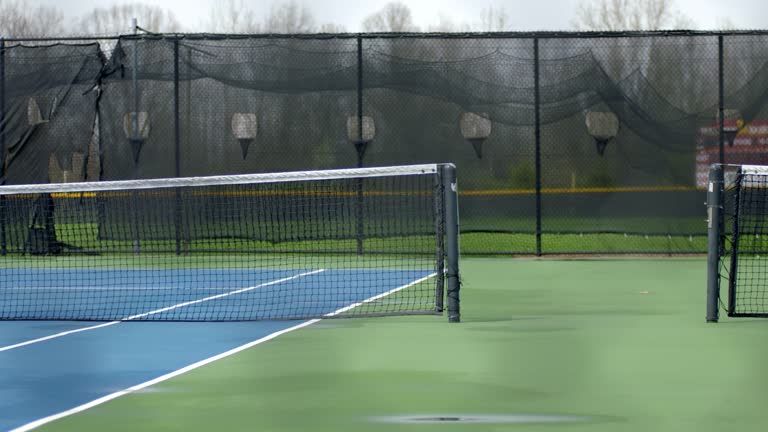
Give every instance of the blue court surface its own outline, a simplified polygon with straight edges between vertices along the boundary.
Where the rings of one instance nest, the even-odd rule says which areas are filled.
[[[107,320],[145,320],[218,321],[276,319],[290,319],[310,316],[317,317],[381,294],[382,287],[389,287],[387,291],[424,277],[430,273],[420,270],[303,269],[299,270],[249,269],[138,269],[132,270],[11,268],[0,270],[3,286],[0,290],[0,318],[30,319]]]
[[[234,322],[0,321],[0,431],[26,429],[32,423],[146,382],[282,331],[311,323],[306,320],[263,321]],[[182,276],[200,280],[200,285],[185,289],[170,285],[153,287],[152,291],[176,292],[173,296],[148,296],[146,291],[127,286],[105,289],[86,282],[95,278],[75,276],[53,286],[38,288],[23,285],[29,280],[18,279],[10,286],[0,288],[0,309],[34,292],[37,299],[46,299],[46,294],[56,297],[24,306],[41,314],[51,314],[59,306],[100,293],[109,292],[115,303],[124,303],[118,313],[124,318],[140,315],[144,318],[164,319],[187,308],[212,316],[230,313],[219,318],[240,317],[261,310],[285,316],[334,314],[366,301],[384,296],[434,275],[423,271],[322,270],[317,272],[283,270],[254,272],[238,271],[222,275],[187,274]],[[149,276],[137,270],[121,279],[127,281]],[[216,284],[221,279],[230,280],[227,284]],[[258,312],[260,317],[269,317],[269,313]]]

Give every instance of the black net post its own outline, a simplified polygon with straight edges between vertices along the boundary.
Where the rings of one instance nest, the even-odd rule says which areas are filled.
[[[456,168],[453,164],[446,164],[441,166],[442,172],[445,208],[445,234],[446,274],[447,290],[446,288],[448,317],[449,322],[460,322],[460,288],[459,265],[459,222]]]
[[[725,105],[724,74],[724,47],[723,35],[718,35],[718,89],[719,93],[718,98],[718,116],[719,138],[718,142],[719,150],[719,155],[718,164],[724,164],[725,162],[724,150],[725,132],[724,125],[725,121]]]
[[[533,41],[534,47],[534,103],[535,123],[534,127],[535,135],[535,184],[536,206],[536,256],[541,256],[542,252],[541,237],[542,233],[541,196],[541,140],[540,97],[540,73],[539,68],[540,64],[539,51],[539,39],[535,37]]]
[[[708,244],[707,267],[707,307],[706,318],[707,322],[717,322],[719,318],[719,304],[720,278],[719,267],[722,250],[723,222],[723,196],[724,182],[723,165],[715,164],[710,168],[708,180],[708,196],[707,200],[708,216]]]

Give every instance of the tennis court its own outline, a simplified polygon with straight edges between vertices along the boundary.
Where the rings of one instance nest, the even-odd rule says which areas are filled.
[[[0,427],[4,430],[98,399],[111,389],[115,391],[157,378],[158,370],[167,373],[280,331],[303,326],[312,321],[273,321],[260,323],[227,323],[202,325],[198,323],[173,323],[170,327],[121,325],[116,321],[90,324],[70,321],[44,321],[4,322],[7,330],[0,341],[0,352],[7,353],[2,362],[11,373],[4,374],[3,387],[7,393],[2,404],[5,415]],[[2,304],[17,305],[20,298],[41,299],[33,306],[40,317],[57,315],[60,319],[73,320],[80,316],[94,316],[97,307],[109,310],[109,305],[88,302],[94,295],[91,290],[108,290],[123,320],[172,320],[190,316],[200,319],[236,320],[244,318],[265,320],[295,316],[334,316],[368,303],[410,288],[435,276],[405,271],[386,273],[360,270],[262,271],[231,271],[244,286],[235,289],[231,286],[217,287],[224,281],[231,281],[233,275],[202,269],[181,271],[165,270],[138,270],[119,275],[145,288],[117,288],[100,285],[86,286],[82,282],[102,280],[96,271],[64,271],[36,270],[35,287],[10,286],[3,289]],[[178,282],[159,287],[150,274],[162,271],[169,281],[192,276],[198,286],[181,286]],[[303,302],[292,302],[279,293],[288,288],[304,290],[294,295]],[[255,305],[270,311],[272,315],[253,316],[253,311],[238,309]],[[4,269],[3,280],[13,282],[17,272]],[[174,292],[174,298],[153,296],[153,291]],[[325,301],[312,301],[312,293],[325,292]],[[124,307],[141,303],[146,311],[142,313]],[[47,281],[65,282],[64,286],[45,288]],[[80,300],[82,307],[56,312]],[[28,319],[38,318],[31,311],[20,311]],[[284,286],[303,278],[300,286]],[[182,315],[178,314],[180,309],[193,309]],[[95,365],[91,371],[84,365]],[[391,285],[382,284],[385,278]]]
[[[319,321],[148,387],[140,385],[211,357],[306,323],[302,321],[272,321],[215,323],[123,322],[0,352],[2,375],[2,430],[9,430],[135,386],[140,387],[115,399],[46,425],[40,430],[273,430],[277,431],[428,430],[719,431],[727,429],[764,430],[765,383],[768,376],[762,360],[768,352],[764,344],[765,320],[725,319],[718,325],[704,323],[706,262],[703,258],[586,260],[552,260],[489,258],[463,259],[463,323],[449,326],[441,317],[417,316]],[[71,322],[26,321],[0,322],[2,346],[100,324]]]
[[[262,35],[159,34],[0,40],[0,400],[0,430],[101,430],[430,431],[765,431],[765,331],[768,301],[764,281],[766,186],[747,187],[745,196],[706,176],[711,163],[766,163],[765,98],[768,32],[677,32]]]

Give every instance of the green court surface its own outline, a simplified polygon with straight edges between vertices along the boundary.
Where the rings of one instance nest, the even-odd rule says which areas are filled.
[[[496,258],[463,259],[462,324],[449,324],[445,318],[433,316],[322,321],[168,381],[45,426],[41,430],[60,431],[380,431],[675,431],[764,431],[768,426],[767,320],[723,318],[719,324],[705,324],[705,258],[652,259],[548,260]],[[387,420],[404,416],[441,417],[446,421],[402,423]],[[456,418],[478,420],[480,415],[506,416],[507,423],[457,422]],[[546,423],[518,422],[539,414],[562,422]]]

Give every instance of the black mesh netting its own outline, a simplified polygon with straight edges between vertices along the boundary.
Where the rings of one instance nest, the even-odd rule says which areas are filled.
[[[2,58],[2,113],[3,183],[8,184],[43,183],[60,180],[65,170],[69,176],[85,178],[89,155],[93,150],[98,92],[95,87],[98,76],[103,64],[103,58],[98,43],[79,45],[64,45],[60,44],[41,46],[12,45],[4,47]],[[91,176],[97,176],[97,171],[91,170]]]
[[[709,163],[768,163],[768,35],[762,33],[720,34],[674,32],[637,34],[551,34],[223,36],[205,35],[124,37],[102,56],[97,45],[6,48],[4,57],[6,182],[67,181],[67,172],[49,176],[50,154],[57,154],[59,168],[69,167],[62,155],[84,153],[85,178],[110,180],[298,170],[440,162],[456,163],[459,175],[462,249],[466,253],[700,253],[706,250],[704,179]],[[61,95],[46,124],[27,127],[28,97],[39,94],[41,108],[47,95]],[[605,136],[606,124],[595,123],[596,115],[615,119],[615,137]],[[469,118],[476,129],[462,131],[461,122]],[[30,57],[46,66],[29,66]]]

